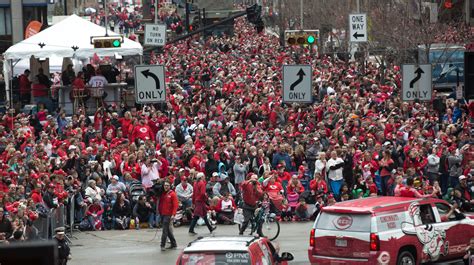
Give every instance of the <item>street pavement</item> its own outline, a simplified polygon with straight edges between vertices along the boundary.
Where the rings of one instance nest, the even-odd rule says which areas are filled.
[[[108,231],[80,232],[73,234],[78,239],[72,239],[72,243],[71,250],[73,259],[67,264],[72,265],[108,265],[106,264],[121,265],[140,264],[140,265],[163,264],[175,264],[178,256],[188,243],[197,237],[188,235],[188,226],[173,229],[178,245],[178,250],[169,250],[162,252],[160,249],[161,229],[152,229],[130,230],[120,231],[116,230]],[[295,258],[290,264],[309,264],[307,253],[309,238],[309,233],[313,223],[311,222],[299,222],[297,223],[281,223],[281,231],[279,236],[276,241],[280,248],[280,252],[289,252],[293,254]],[[238,225],[229,226],[223,225],[219,225],[214,234],[217,236],[238,235]],[[196,232],[201,236],[209,236],[208,229],[204,226],[196,227]]]

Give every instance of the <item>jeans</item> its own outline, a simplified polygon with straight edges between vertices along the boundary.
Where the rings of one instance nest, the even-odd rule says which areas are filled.
[[[338,181],[332,180],[330,178],[329,182],[331,189],[336,199],[338,199],[340,194],[340,190],[343,183],[343,180],[336,180]]]
[[[391,177],[392,176],[389,175],[385,176],[381,176],[381,191],[383,196],[387,196],[389,191],[389,187],[388,183]]]
[[[162,222],[163,230],[161,240],[161,247],[165,247],[167,239],[168,238],[169,238],[171,242],[171,246],[177,246],[177,243],[173,234],[172,222],[171,221],[171,216],[162,216]]]

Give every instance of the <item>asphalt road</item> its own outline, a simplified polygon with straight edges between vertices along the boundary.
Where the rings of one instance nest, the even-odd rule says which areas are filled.
[[[174,250],[160,251],[160,246],[161,230],[149,229],[117,231],[78,232],[74,234],[78,239],[72,239],[71,251],[73,259],[67,265],[105,265],[109,264],[117,265],[121,264],[125,265],[136,264],[144,265],[159,264],[175,264],[177,257],[187,244],[196,237],[188,235],[187,227],[175,228],[174,233],[178,243],[178,249]],[[280,248],[280,252],[289,252],[293,254],[295,258],[290,264],[309,264],[307,253],[309,238],[309,233],[312,226],[312,222],[302,222],[300,223],[281,223],[281,231],[279,236],[276,241]],[[216,236],[237,235],[238,231],[237,225],[231,226],[219,225],[215,233]],[[200,226],[195,231],[200,235],[209,235],[207,228]]]

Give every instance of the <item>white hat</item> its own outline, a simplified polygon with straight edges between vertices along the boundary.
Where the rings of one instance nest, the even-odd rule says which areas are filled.
[[[76,149],[78,148],[74,145],[70,145],[68,149],[70,150],[75,149]]]
[[[196,179],[197,177],[199,179],[204,177],[204,173],[200,172],[196,175]]]
[[[459,181],[460,181],[468,178],[464,175],[460,175],[462,176],[459,176]]]
[[[117,175],[113,175],[112,178],[112,179],[119,180],[119,177]]]
[[[217,177],[219,174],[217,172],[213,172],[212,175],[213,177]]]

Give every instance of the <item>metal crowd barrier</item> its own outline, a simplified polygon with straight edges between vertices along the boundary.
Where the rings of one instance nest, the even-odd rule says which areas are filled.
[[[74,217],[74,202],[71,200],[71,203],[66,205],[62,204],[57,208],[48,210],[49,212],[46,217],[40,217],[33,222],[33,226],[38,230],[38,238],[41,240],[45,240],[52,239],[54,235],[54,230],[59,227],[64,227],[68,226],[67,232],[72,236],[73,231]],[[73,196],[71,199],[73,199],[75,197]]]

